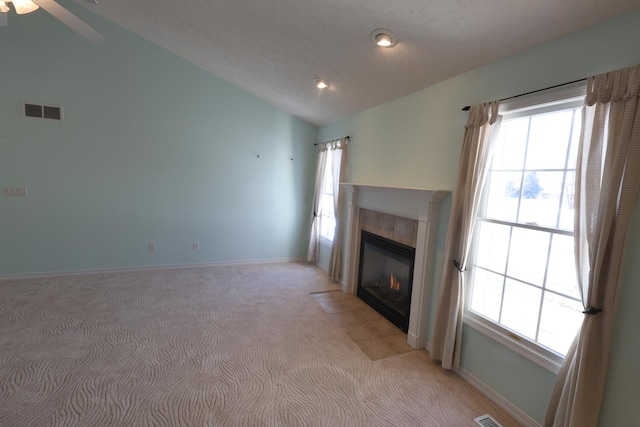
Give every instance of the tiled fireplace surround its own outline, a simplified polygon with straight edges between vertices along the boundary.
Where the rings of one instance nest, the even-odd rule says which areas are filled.
[[[415,248],[414,275],[413,279],[409,325],[407,336],[407,344],[416,349],[424,348],[427,343],[428,320],[433,277],[434,251],[439,203],[448,192],[422,189],[373,186],[348,183],[342,183],[346,197],[346,222],[343,261],[345,267],[342,286],[345,293],[355,294],[357,287],[361,229]]]

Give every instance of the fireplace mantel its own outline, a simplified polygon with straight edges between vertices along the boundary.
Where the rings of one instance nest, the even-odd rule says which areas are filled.
[[[345,249],[343,253],[344,277],[342,286],[345,293],[355,293],[357,285],[358,263],[357,255],[360,242],[360,234],[359,213],[361,208],[395,216],[417,220],[418,224],[410,316],[407,341],[410,346],[417,349],[424,348],[427,343],[428,320],[433,276],[434,251],[439,203],[449,192],[447,191],[411,188],[376,186],[351,183],[340,183],[345,191],[346,212]]]

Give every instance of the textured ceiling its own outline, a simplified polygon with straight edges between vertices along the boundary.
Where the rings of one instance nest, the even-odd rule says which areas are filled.
[[[233,84],[292,114],[317,125],[322,125],[413,92],[461,73],[640,7],[640,0],[296,0],[99,0],[99,6],[86,6],[95,12]],[[370,39],[371,31],[380,27],[392,30],[400,41],[394,49],[378,48]],[[312,83],[317,76],[331,82],[329,90],[319,91]]]

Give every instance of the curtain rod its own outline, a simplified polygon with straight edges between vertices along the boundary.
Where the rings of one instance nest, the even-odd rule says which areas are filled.
[[[500,99],[500,102],[532,94],[564,86],[580,82],[585,81],[588,79],[586,78],[582,78],[573,81],[560,84],[524,93]],[[470,108],[470,106],[466,106],[461,110],[464,111],[468,111]]]
[[[318,143],[314,143],[314,147],[315,146],[329,143],[336,140],[332,140],[330,141],[322,142]],[[350,140],[350,136],[347,136],[343,138],[347,139],[345,140]]]

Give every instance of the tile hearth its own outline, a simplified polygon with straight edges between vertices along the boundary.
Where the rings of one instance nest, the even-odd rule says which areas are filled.
[[[415,350],[407,344],[407,335],[368,305],[353,294],[347,294],[340,291],[331,291],[311,294],[311,295],[327,313],[335,325],[341,328],[364,353],[373,361],[413,351]]]

